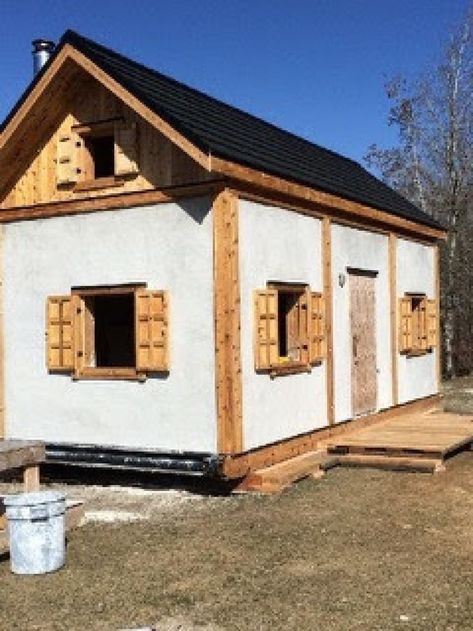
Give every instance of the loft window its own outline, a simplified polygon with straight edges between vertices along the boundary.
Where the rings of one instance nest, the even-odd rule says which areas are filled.
[[[116,285],[118,286],[74,288],[69,295],[48,297],[46,330],[47,348],[47,367],[50,372],[67,372],[76,378],[143,378],[150,373],[169,371],[169,353],[168,292],[161,290],[148,290],[142,285]]]
[[[318,292],[312,292],[307,285],[269,282],[266,289],[254,291],[255,327],[255,370],[268,370],[272,375],[304,371],[323,360],[325,353],[325,304],[323,295]]]
[[[84,143],[89,163],[90,175],[92,180],[114,176],[115,172],[114,145],[114,135],[105,136],[93,137],[95,136],[86,137]]]
[[[66,132],[61,134],[58,138],[56,162],[56,176],[57,186],[61,188],[72,188],[76,192],[107,187],[116,187],[124,184],[125,180],[134,177],[138,174],[138,123],[119,118],[114,120],[98,121],[73,126]]]

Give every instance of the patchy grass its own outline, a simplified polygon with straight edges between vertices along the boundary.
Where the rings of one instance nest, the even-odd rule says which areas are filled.
[[[473,377],[469,376],[452,379],[443,383],[444,407],[445,411],[466,414],[473,414]]]
[[[132,495],[128,505],[116,489],[104,490],[99,501],[91,497],[92,508],[128,509],[145,514],[148,520],[129,523],[90,523],[70,534],[66,567],[58,573],[37,577],[20,577],[10,574],[8,561],[0,562],[0,628],[7,630],[24,629],[111,630],[156,624],[159,629],[288,629],[361,630],[390,629],[441,630],[472,629],[473,533],[473,452],[466,452],[449,461],[447,472],[437,476],[364,470],[334,469],[323,480],[305,480],[280,496],[199,497],[175,492],[162,503],[151,494]]]

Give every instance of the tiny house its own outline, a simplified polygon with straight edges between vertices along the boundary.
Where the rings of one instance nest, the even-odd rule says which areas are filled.
[[[45,440],[49,460],[185,471],[238,478],[252,470],[302,453],[348,425],[398,406],[420,406],[439,391],[439,302],[438,243],[446,234],[436,222],[354,162],[167,77],[69,30],[0,128],[1,349],[0,360],[1,429],[4,437]]]

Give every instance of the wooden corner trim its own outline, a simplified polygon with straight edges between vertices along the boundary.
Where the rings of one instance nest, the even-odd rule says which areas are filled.
[[[16,130],[22,121],[28,114],[31,109],[48,86],[52,81],[71,53],[72,49],[70,45],[66,44],[51,64],[47,71],[41,78],[9,122],[6,127],[0,135],[0,149],[2,149]]]
[[[322,270],[326,315],[325,319],[326,331],[326,393],[327,417],[329,425],[333,425],[335,421],[334,379],[333,327],[333,303],[332,280],[332,223],[330,217],[324,217],[322,221]]]
[[[388,229],[396,229],[435,240],[446,238],[446,231],[424,226],[413,221],[401,218],[384,211],[331,194],[316,190],[310,187],[299,184],[225,160],[212,156],[212,170],[240,182],[254,186],[258,190],[274,191],[285,196],[290,199],[296,199],[310,205],[315,206],[314,211],[320,215],[330,214],[331,216],[345,218],[357,218],[365,222],[369,220],[388,227]]]
[[[4,227],[0,225],[0,439],[6,437],[6,427],[5,394],[5,335],[4,312]]]
[[[239,259],[238,198],[227,189],[216,195],[213,203],[214,247],[214,311],[216,379],[217,439],[217,448],[219,453],[233,453],[243,450],[242,421],[242,380],[241,376],[240,301]]]
[[[390,320],[391,342],[391,369],[392,399],[393,405],[398,405],[398,344],[399,338],[398,331],[399,325],[398,321],[397,278],[397,236],[390,232],[388,244],[388,272],[389,284],[390,306]]]

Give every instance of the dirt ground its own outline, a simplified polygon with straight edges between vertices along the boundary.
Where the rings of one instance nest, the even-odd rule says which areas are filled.
[[[112,630],[155,625],[159,629],[323,629],[330,630],[365,629],[473,629],[473,451],[452,458],[445,474],[431,475],[343,469],[331,470],[323,480],[305,480],[279,496],[204,496],[193,491],[68,485],[68,495],[87,501],[86,524],[69,535],[66,568],[56,573],[39,577],[21,577],[10,574],[8,558],[0,562],[0,628],[6,630],[23,629]]]
[[[21,577],[10,574],[8,556],[0,560],[0,629],[5,630],[113,630],[152,626],[163,631],[215,631],[220,629],[349,630],[473,630],[473,451],[458,454],[447,463],[447,472],[437,475],[387,472],[364,469],[333,469],[321,480],[305,480],[278,496],[208,495],[198,483],[189,489],[149,487],[150,478],[139,479],[142,486],[131,486],[126,478],[101,479],[102,485],[50,484],[55,488],[65,488],[70,498],[86,500],[86,524],[69,534],[66,567],[59,572],[39,577]],[[0,493],[15,491],[15,484],[2,484]]]

